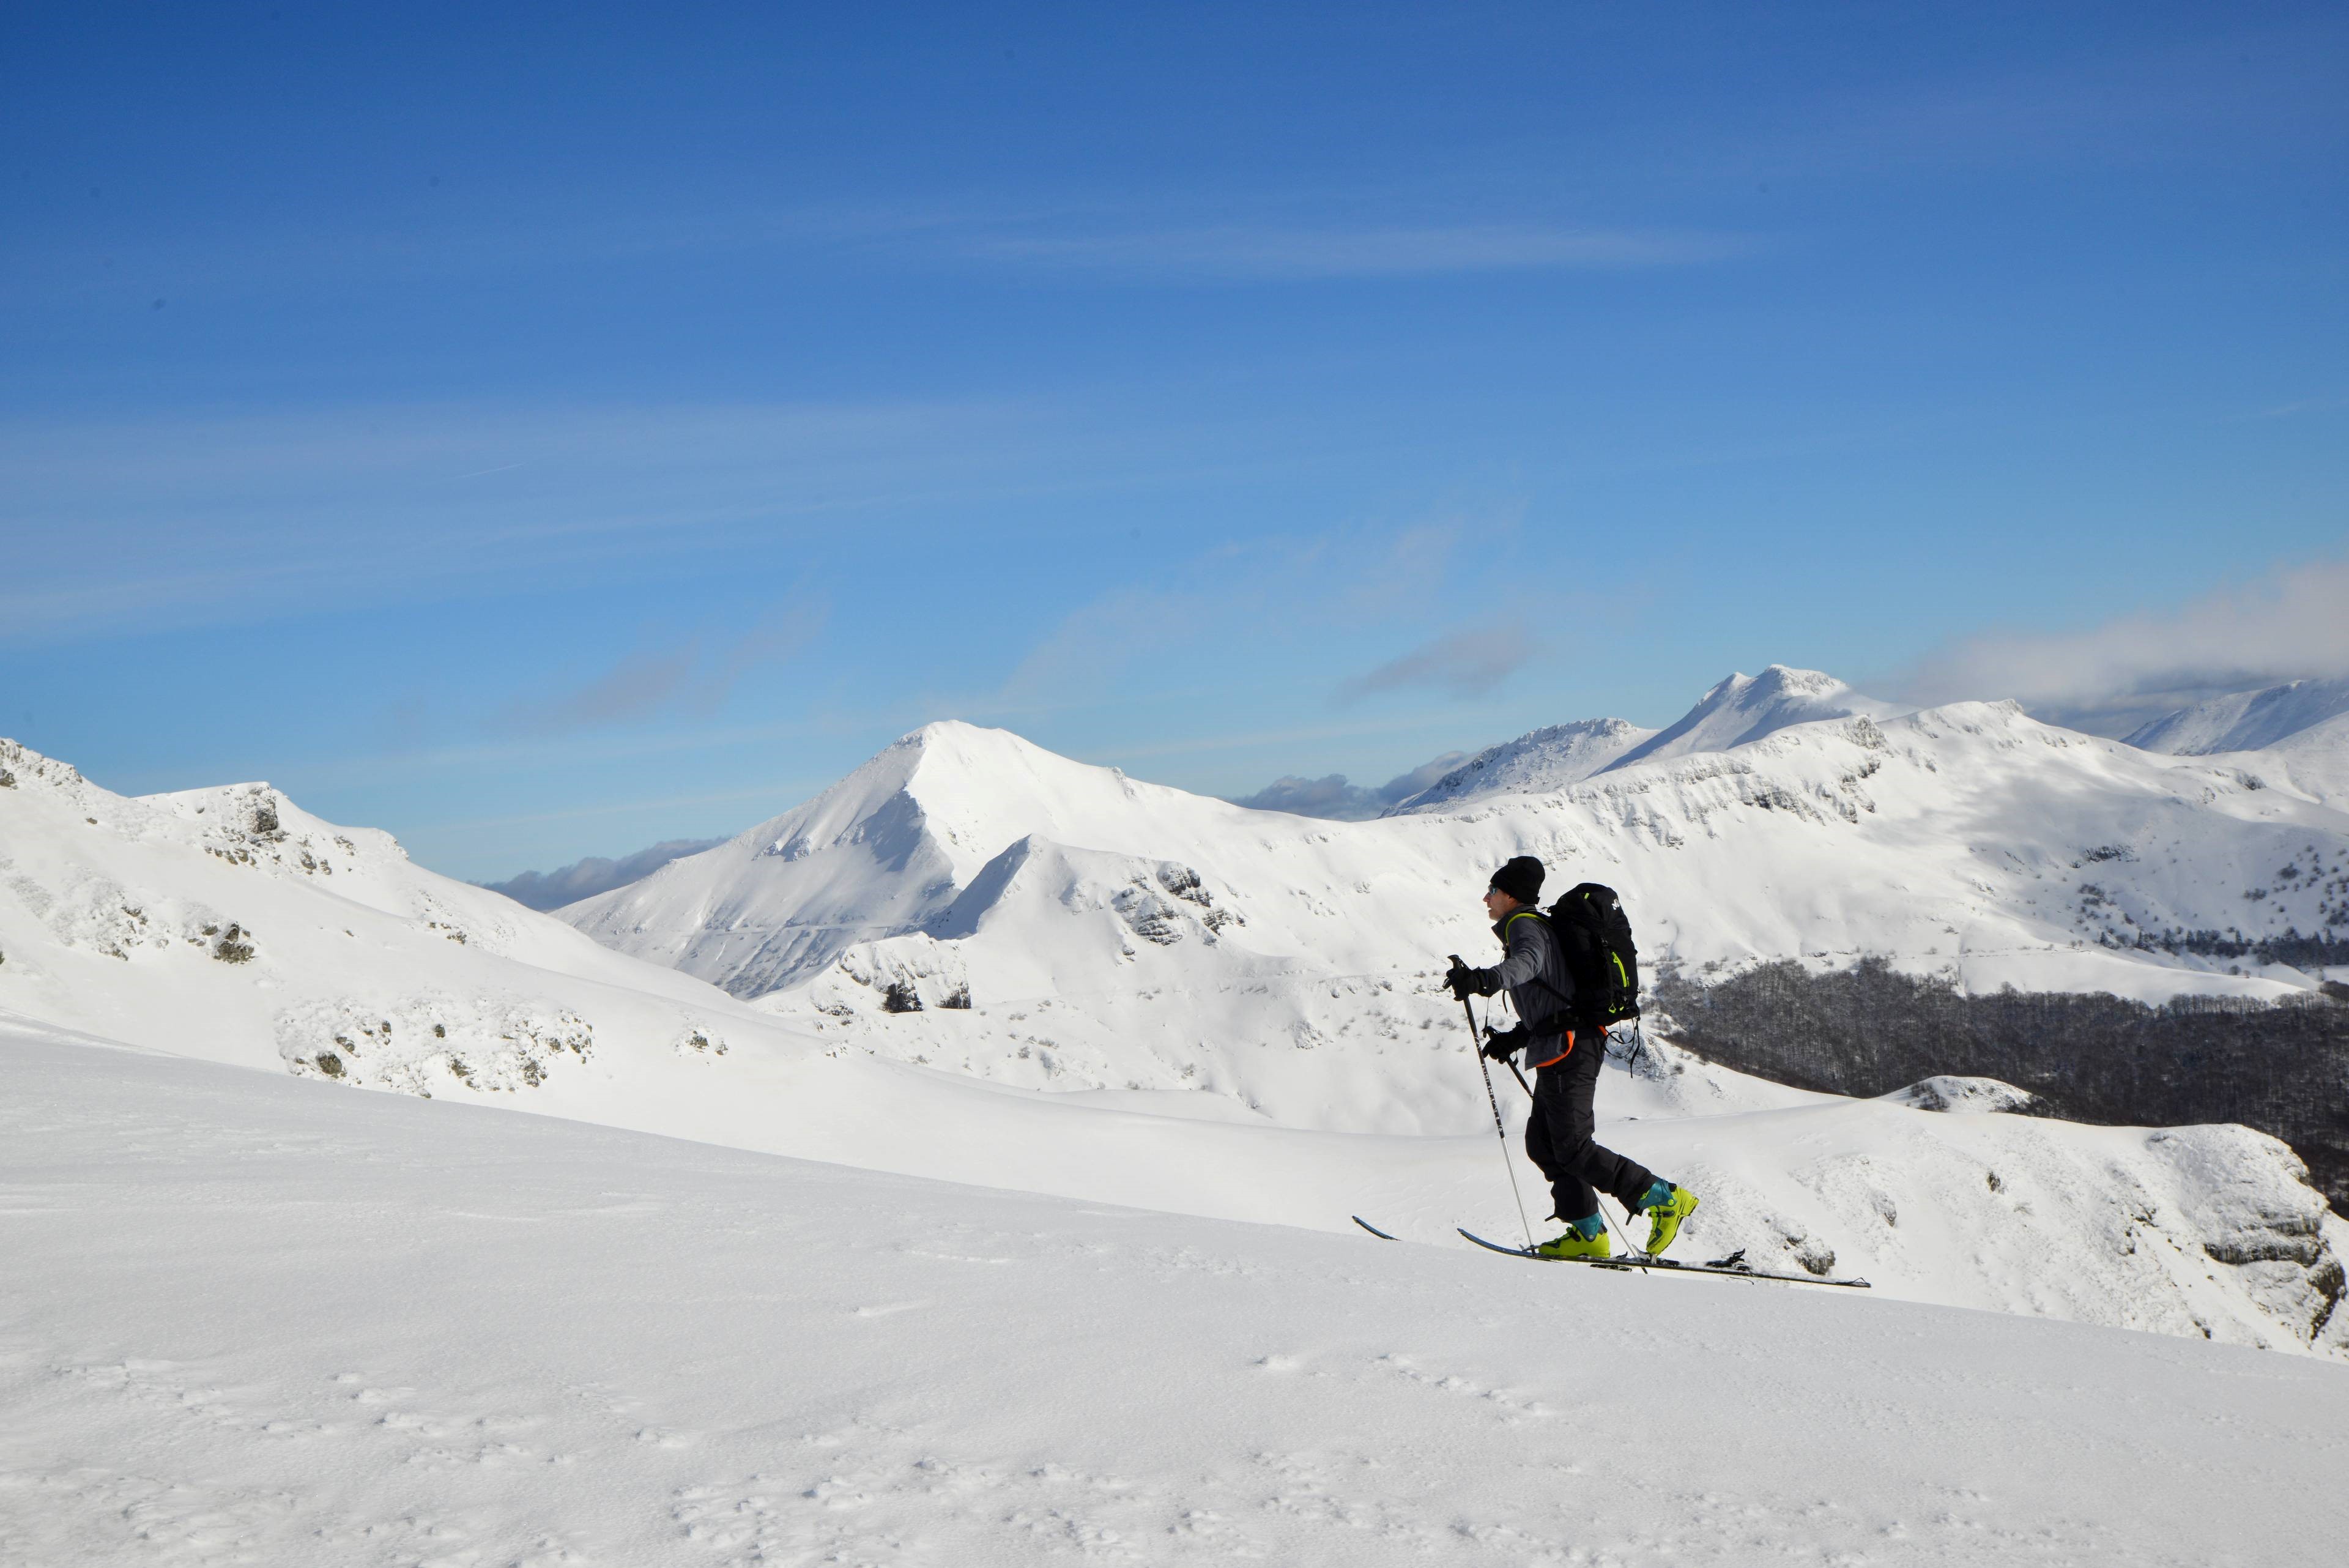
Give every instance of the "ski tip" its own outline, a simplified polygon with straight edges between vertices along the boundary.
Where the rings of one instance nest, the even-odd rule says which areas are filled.
[[[1527,1258],[1536,1258],[1538,1256],[1528,1250],[1505,1246],[1489,1241],[1462,1228],[1455,1228],[1458,1234],[1478,1247],[1507,1255]]]
[[[1359,1216],[1350,1216],[1356,1224],[1368,1232],[1381,1239],[1398,1241],[1398,1238],[1374,1226]]]

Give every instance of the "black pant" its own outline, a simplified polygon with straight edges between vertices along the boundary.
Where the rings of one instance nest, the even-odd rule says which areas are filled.
[[[1656,1178],[1646,1168],[1595,1143],[1594,1096],[1605,1054],[1602,1037],[1595,1031],[1578,1032],[1577,1048],[1562,1061],[1541,1068],[1537,1073],[1526,1137],[1527,1154],[1552,1185],[1556,1218],[1570,1223],[1600,1212],[1595,1189],[1609,1193],[1633,1212]]]

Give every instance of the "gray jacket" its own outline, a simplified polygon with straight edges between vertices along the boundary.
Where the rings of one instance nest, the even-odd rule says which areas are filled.
[[[1529,906],[1511,912],[1494,929],[1507,950],[1500,965],[1473,971],[1483,995],[1507,989],[1519,1019],[1524,1022],[1531,1037],[1525,1059],[1529,1066],[1547,1065],[1566,1054],[1575,983],[1546,918]]]

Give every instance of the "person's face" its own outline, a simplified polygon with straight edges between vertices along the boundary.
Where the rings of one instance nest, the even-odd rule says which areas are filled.
[[[1517,907],[1517,901],[1512,897],[1497,888],[1488,888],[1484,896],[1484,904],[1489,918],[1496,923]]]

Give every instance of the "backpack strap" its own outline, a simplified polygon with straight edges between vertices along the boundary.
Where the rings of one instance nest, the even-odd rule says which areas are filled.
[[[1538,1022],[1525,1020],[1525,1027],[1532,1033],[1550,1033],[1549,1025],[1563,1024],[1557,1032],[1568,1038],[1568,1051],[1553,1060],[1561,1060],[1573,1050],[1573,1001],[1537,973],[1532,981],[1552,994],[1560,1004],[1560,1010]],[[1528,916],[1535,919],[1548,935],[1554,948],[1557,948],[1559,940],[1557,930],[1546,913],[1537,909],[1526,908],[1515,911],[1502,922],[1504,933],[1516,919]],[[1557,955],[1562,962],[1564,956],[1561,948]]]

